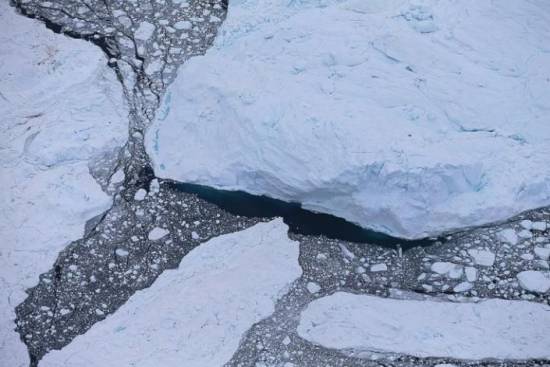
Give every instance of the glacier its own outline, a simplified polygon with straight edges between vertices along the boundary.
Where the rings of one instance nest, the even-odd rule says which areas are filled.
[[[107,61],[101,50],[85,41],[73,40],[47,30],[42,23],[17,15],[7,2],[0,1],[0,113],[3,125],[0,131],[0,184],[3,188],[0,194],[0,232],[2,239],[0,252],[0,364],[13,367],[28,366],[29,361],[27,349],[14,329],[15,306],[27,297],[25,290],[37,282],[39,274],[49,269],[60,251],[83,234],[86,221],[109,209],[113,199],[104,192],[89,172],[89,164],[97,156],[123,145],[127,138],[127,109],[123,100],[122,90],[113,72],[107,66]]]
[[[369,228],[402,237],[415,238],[438,234],[449,230],[502,220],[525,210],[550,204],[550,64],[550,3],[543,1],[503,2],[412,0],[236,0],[229,3],[228,15],[214,44],[205,55],[193,58],[182,66],[174,83],[168,89],[155,122],[147,132],[146,143],[157,176],[300,202],[307,209],[333,214]]]

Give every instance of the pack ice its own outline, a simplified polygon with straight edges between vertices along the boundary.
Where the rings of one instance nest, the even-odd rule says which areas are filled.
[[[166,95],[154,125],[148,132],[147,145],[158,176],[227,189],[236,189],[302,203],[307,208],[340,216],[367,227],[411,239],[461,227],[504,219],[526,209],[550,204],[550,62],[550,4],[544,1],[500,2],[475,1],[289,0],[231,0],[228,15],[214,46],[203,56],[187,61]]]
[[[25,290],[36,283],[39,275],[51,267],[60,251],[72,241],[82,237],[86,221],[108,209],[113,199],[104,192],[90,174],[88,166],[91,159],[124,144],[127,136],[127,110],[124,104],[122,90],[114,74],[107,66],[105,57],[100,49],[90,43],[55,34],[38,21],[19,16],[7,1],[0,1],[0,114],[1,118],[0,141],[0,234],[1,239],[0,250],[0,365],[18,367],[29,366],[28,353],[18,334],[14,331],[15,307],[27,297]]]
[[[85,366],[92,367],[115,366],[165,367],[174,366],[199,367],[224,365],[236,350],[243,334],[255,323],[273,313],[276,301],[293,281],[302,274],[298,261],[299,249],[298,244],[287,237],[288,228],[279,218],[267,223],[261,223],[242,231],[216,237],[202,244],[184,257],[178,269],[164,272],[149,289],[138,292],[114,314],[102,322],[96,324],[84,335],[78,337],[64,349],[52,352],[45,356],[40,366]]]

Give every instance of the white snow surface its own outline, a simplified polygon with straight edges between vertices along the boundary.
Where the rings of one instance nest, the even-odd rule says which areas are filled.
[[[123,144],[127,135],[127,110],[123,104],[122,91],[113,72],[106,65],[106,60],[99,48],[87,42],[55,34],[39,22],[16,14],[6,1],[0,1],[0,113],[2,124],[0,133],[0,238],[0,365],[13,367],[28,366],[27,350],[14,329],[15,307],[26,298],[24,290],[38,283],[38,275],[50,269],[58,253],[72,241],[82,237],[86,221],[109,208],[112,202],[90,175],[88,169],[88,160],[97,154]]]
[[[260,223],[246,230],[214,238],[191,251],[181,262],[177,270],[164,271],[151,287],[137,293],[115,313],[91,328],[86,334],[79,336],[70,344],[60,351],[51,351],[40,364],[45,367],[76,366],[96,367],[113,366],[167,367],[174,366],[198,367],[209,366],[221,366],[230,359],[236,349],[243,334],[254,324],[272,313],[277,299],[302,272],[298,262],[299,249],[298,244],[287,237],[288,228],[280,218],[267,223]]]
[[[508,359],[550,358],[550,337],[547,331],[550,320],[550,306],[534,302],[493,299],[482,301],[478,303],[453,303],[449,302],[390,299],[367,295],[360,295],[338,292],[332,295],[315,300],[303,311],[298,329],[298,334],[309,341],[329,348],[346,349],[360,354],[374,352],[392,352],[424,357],[432,356],[462,359],[483,359],[487,358]]]
[[[204,56],[191,59],[180,68],[178,77],[169,90],[152,128],[148,130],[147,145],[158,176],[227,189],[236,189],[302,203],[306,208],[331,213],[370,228],[411,239],[452,229],[505,219],[523,210],[550,204],[550,123],[550,3],[545,1],[357,0],[231,0],[228,15],[212,48]]]

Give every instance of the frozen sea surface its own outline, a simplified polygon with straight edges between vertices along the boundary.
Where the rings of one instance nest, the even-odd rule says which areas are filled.
[[[15,308],[26,296],[24,290],[37,283],[39,274],[49,269],[60,251],[72,241],[83,236],[85,222],[110,207],[112,199],[104,193],[89,173],[88,162],[93,157],[123,144],[127,134],[127,110],[123,103],[121,88],[114,74],[107,66],[105,57],[100,49],[85,41],[73,40],[47,30],[42,23],[17,15],[6,1],[0,1],[0,114],[2,121],[0,132],[0,238],[0,366],[28,366],[27,350],[14,330]]]
[[[364,226],[397,236],[416,238],[448,230],[504,219],[526,209],[550,204],[550,124],[550,9],[547,1],[422,1],[335,1],[242,0],[230,2],[228,16],[213,47],[204,56],[195,58],[184,64],[164,100],[156,121],[146,138],[157,176],[229,189],[236,189],[302,203],[308,208],[339,216]]]
[[[164,272],[151,287],[136,294],[114,314],[98,324],[60,351],[53,351],[44,357],[41,366],[141,366],[184,366],[188,367],[221,366],[230,359],[237,347],[242,336],[253,324],[270,315],[278,298],[302,272],[298,263],[299,245],[287,237],[288,228],[280,218],[267,223],[260,223],[243,231],[216,237],[196,248],[184,257],[177,270]]]
[[[421,357],[445,357],[474,360],[481,359],[509,359],[550,358],[550,338],[547,331],[550,320],[550,309],[548,305],[523,301],[514,301],[495,299],[485,300],[478,303],[456,303],[436,301],[402,300],[339,292],[314,301],[303,311],[297,333],[305,339],[328,348],[341,349],[358,356],[368,356],[369,352],[392,353],[401,353]]]

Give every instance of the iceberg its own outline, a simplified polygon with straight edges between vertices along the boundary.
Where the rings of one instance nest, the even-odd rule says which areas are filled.
[[[163,99],[158,116],[146,134],[147,149],[159,177],[258,194],[301,203],[306,208],[335,215],[369,228],[405,238],[417,238],[508,218],[522,211],[550,204],[550,45],[550,8],[546,2],[411,1],[319,0],[231,0],[227,17],[212,48],[185,63]]]

